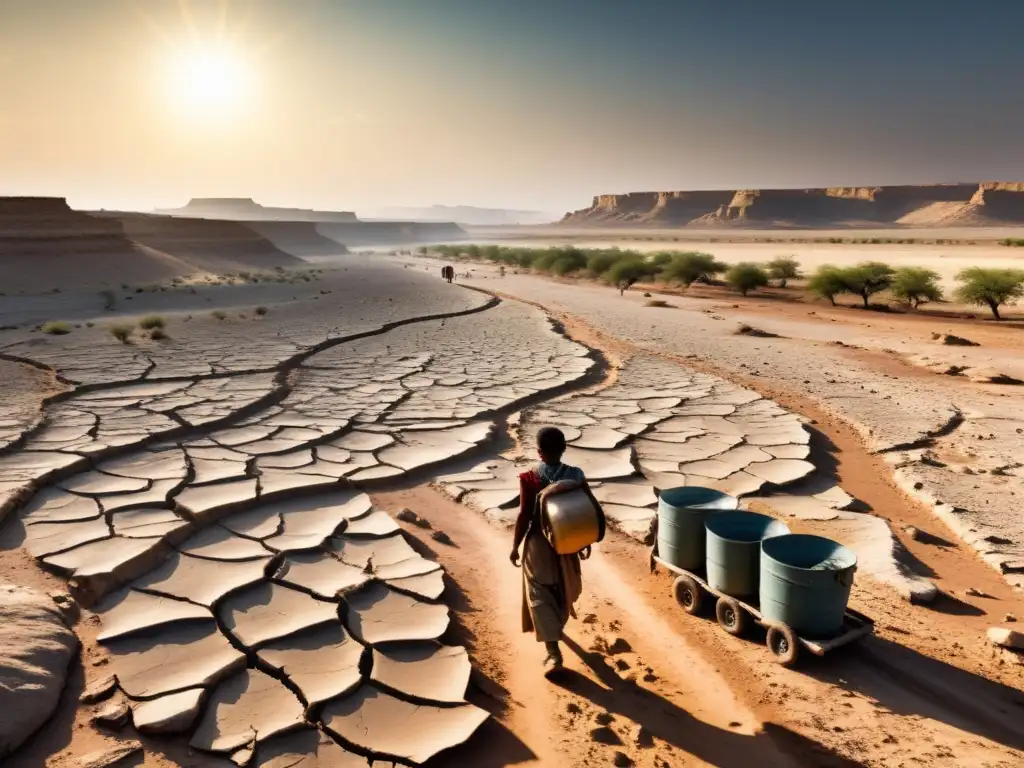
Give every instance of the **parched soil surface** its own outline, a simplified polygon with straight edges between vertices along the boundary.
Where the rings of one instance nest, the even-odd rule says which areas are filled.
[[[521,572],[509,563],[511,532],[430,485],[431,473],[416,472],[370,489],[375,506],[393,513],[407,506],[431,525],[400,524],[419,554],[442,565],[455,627],[445,641],[467,647],[474,664],[469,700],[494,715],[471,740],[429,763],[436,766],[567,765],[714,766],[1017,766],[1024,762],[1024,667],[1021,656],[991,647],[983,633],[1009,613],[1024,618],[1024,598],[927,506],[905,494],[875,442],[913,442],[943,420],[939,399],[902,405],[881,399],[907,387],[905,379],[884,379],[875,358],[912,370],[916,387],[903,402],[949,391],[930,385],[934,374],[886,356],[867,344],[853,353],[823,340],[736,337],[731,313],[756,313],[752,301],[722,308],[697,301],[684,312],[694,325],[672,329],[650,319],[652,311],[685,316],[682,311],[643,308],[638,297],[524,277],[499,283],[488,276],[476,285],[544,306],[561,322],[560,333],[600,353],[609,366],[597,387],[612,385],[618,366],[641,350],[687,369],[712,373],[753,390],[810,420],[814,463],[873,514],[887,520],[907,550],[906,561],[914,571],[933,580],[944,593],[928,606],[908,604],[888,586],[858,574],[851,604],[876,620],[875,637],[789,670],[774,664],[757,629],[742,639],[727,636],[710,617],[688,617],[673,600],[671,574],[651,571],[646,546],[613,531],[584,566],[584,595],[566,632],[566,674],[548,683],[539,674],[543,648],[520,630]],[[112,662],[96,639],[100,621],[87,613],[76,627],[84,646],[57,715],[7,764],[15,768],[66,768],[113,738],[89,725],[93,709],[75,704],[85,682],[104,674]],[[308,297],[272,306],[266,327],[229,318],[230,327],[197,315],[195,325],[210,338],[246,328],[256,338],[273,332],[282,358],[318,341],[314,329],[326,313],[342,312],[333,300]],[[62,589],[65,582],[40,570],[9,526],[0,548],[0,579],[48,589]],[[146,738],[144,766],[227,766],[229,762],[187,749],[182,740]],[[881,381],[862,379],[878,396],[827,398],[829,366],[850,359]],[[176,349],[142,347],[138,366],[179,364],[195,331],[176,324]],[[213,370],[256,370],[257,349],[239,351],[228,337],[208,364]],[[404,328],[393,337],[413,349],[435,341],[456,319]],[[509,321],[488,308],[465,318],[501,344]],[[382,333],[351,347],[358,358],[396,353]],[[871,435],[853,416],[893,417],[900,412],[909,417]],[[823,349],[799,363],[779,360],[781,343]],[[367,298],[345,333],[367,333],[374,310]],[[446,302],[431,290],[423,300],[434,313]],[[444,285],[460,295],[460,305],[480,305],[480,298]],[[787,521],[794,530],[818,531],[815,521]],[[372,267],[380,273],[357,292],[372,293],[374,279],[388,279],[384,267]],[[769,331],[772,318],[759,316],[754,324]],[[508,439],[489,445],[515,454]],[[450,545],[435,540],[434,531],[447,533]],[[406,307],[415,297],[395,291]],[[56,365],[67,359],[51,351]],[[289,326],[271,325],[288,316]]]

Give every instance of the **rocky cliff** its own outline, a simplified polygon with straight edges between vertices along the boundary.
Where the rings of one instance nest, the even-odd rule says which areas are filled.
[[[32,197],[0,197],[0,257],[22,256],[38,252],[76,252],[94,250],[126,249],[130,247],[119,221],[96,217],[71,209],[64,198]]]
[[[293,243],[303,252],[297,255],[329,256],[332,250],[331,241],[350,247],[393,246],[465,238],[465,232],[453,221],[406,221],[394,220],[372,221],[360,220],[353,212],[339,212],[286,208],[265,207],[247,198],[194,198],[182,208],[159,211],[155,218],[186,218],[190,220],[230,221],[250,225],[254,230],[261,227],[272,241],[280,234]],[[302,223],[313,223],[316,231],[300,233]],[[272,232],[265,227],[273,221],[278,228]]]
[[[299,257],[278,247],[269,238],[242,222],[145,214],[112,213],[107,215],[120,222],[127,237],[137,244],[174,257],[200,270],[219,272],[241,269],[268,269],[278,266],[297,266],[303,262]],[[311,231],[314,225],[307,224]]]
[[[175,209],[161,209],[156,212],[164,215],[243,221],[301,221],[324,222],[345,222],[358,220],[355,213],[346,211],[321,211],[309,209],[274,207],[263,206],[250,198],[193,198],[185,206]]]
[[[842,187],[799,189],[752,189],[717,191],[646,192],[596,196],[590,207],[566,214],[561,223],[574,225],[731,226],[775,227],[984,226],[1024,224],[1024,183],[1010,182],[971,183],[874,187]]]

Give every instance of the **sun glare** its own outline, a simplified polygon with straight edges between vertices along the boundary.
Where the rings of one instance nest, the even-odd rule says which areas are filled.
[[[204,119],[228,116],[234,114],[245,105],[250,85],[248,68],[238,53],[222,46],[204,48],[194,47],[174,52],[169,63],[175,101],[193,119]]]

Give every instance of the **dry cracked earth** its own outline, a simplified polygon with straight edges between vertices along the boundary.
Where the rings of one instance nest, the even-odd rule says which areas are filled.
[[[376,509],[367,493],[428,482],[501,526],[511,523],[518,505],[517,475],[531,458],[531,439],[539,425],[558,424],[571,443],[565,460],[584,469],[613,526],[628,537],[650,543],[658,489],[688,484],[720,488],[784,517],[833,525],[856,543],[861,570],[908,598],[927,601],[936,588],[901,565],[890,528],[877,517],[850,510],[855,500],[814,464],[805,420],[755,392],[642,352],[614,363],[570,338],[541,310],[392,268],[387,273],[358,273],[324,305],[271,312],[257,323],[226,323],[204,318],[174,324],[171,342],[120,345],[97,328],[54,339],[16,339],[3,346],[3,365],[22,376],[52,377],[43,404],[14,396],[0,408],[0,505],[20,544],[42,568],[62,576],[76,603],[98,618],[98,640],[109,659],[92,677],[86,700],[106,702],[98,719],[187,743],[193,750],[264,768],[442,763],[445,750],[470,740],[489,714],[465,699],[472,667],[466,649],[452,642],[443,568],[412,543],[394,520],[399,511]],[[4,743],[12,747],[44,723],[53,702],[30,721]]]

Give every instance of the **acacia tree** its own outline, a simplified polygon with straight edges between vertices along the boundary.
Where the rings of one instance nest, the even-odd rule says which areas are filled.
[[[726,280],[731,287],[745,296],[752,290],[768,285],[769,279],[768,274],[759,264],[748,262],[741,262],[731,267],[726,274]]]
[[[823,265],[817,269],[808,282],[808,288],[811,292],[829,300],[832,306],[836,305],[835,297],[848,291],[842,275],[843,270],[831,265]]]
[[[847,291],[859,295],[862,299],[865,308],[869,307],[869,300],[872,295],[888,288],[892,283],[895,272],[889,265],[879,262],[863,262],[852,267],[842,269],[840,274]]]
[[[962,284],[955,290],[955,298],[963,303],[988,306],[996,320],[1001,320],[999,307],[1006,304],[1014,304],[1016,300],[1024,296],[1024,270],[972,267],[959,272],[956,279]]]
[[[940,301],[943,295],[939,282],[940,276],[935,271],[924,268],[914,267],[905,267],[896,270],[890,289],[891,294],[898,300],[910,304],[916,309],[923,303],[927,301]]]
[[[800,279],[802,275],[799,270],[799,263],[793,258],[789,256],[782,256],[774,259],[768,263],[767,268],[770,277],[779,281],[779,287],[784,288],[787,286],[787,281],[791,279]]]
[[[726,271],[728,266],[715,260],[713,255],[699,252],[685,252],[674,255],[663,268],[662,275],[667,281],[678,281],[688,288],[694,281],[709,282],[713,276]]]
[[[621,288],[624,284],[627,288],[640,280],[658,273],[658,268],[641,257],[633,259],[625,259],[614,264],[605,274],[606,281]]]

